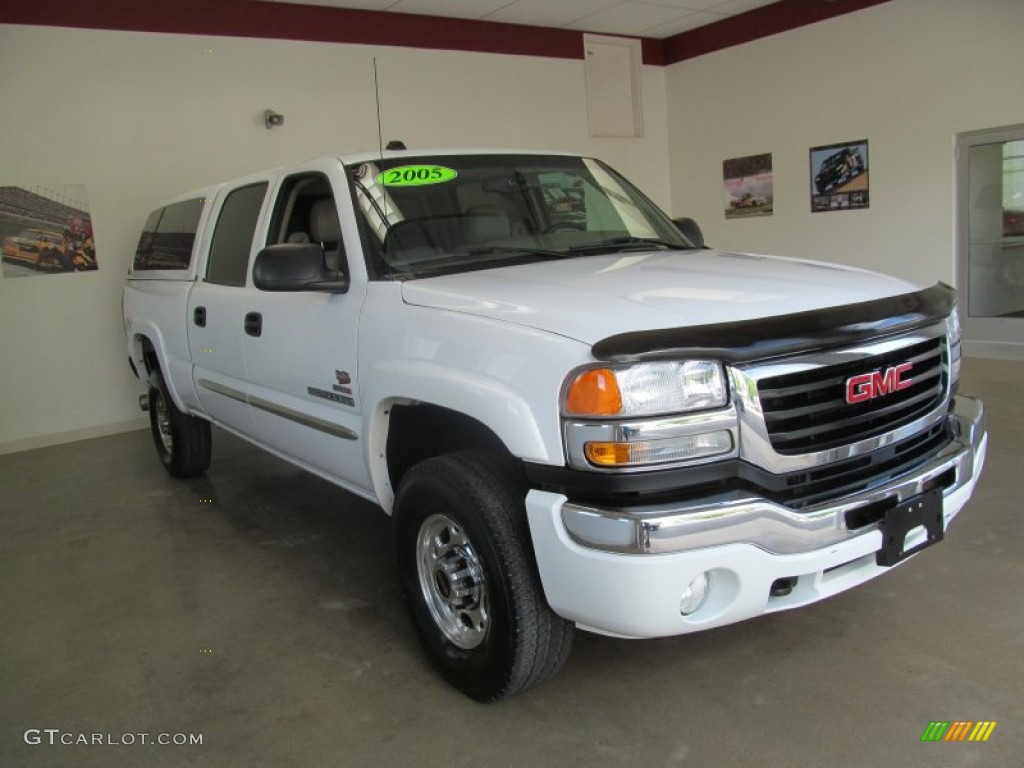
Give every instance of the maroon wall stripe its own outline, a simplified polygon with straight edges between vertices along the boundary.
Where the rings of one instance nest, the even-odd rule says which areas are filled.
[[[891,0],[781,0],[781,1],[680,34],[666,40],[664,54],[667,65],[748,42],[887,2]]]
[[[0,23],[166,33],[261,38],[406,47],[574,59],[583,59],[583,35],[580,31],[462,19],[247,0],[104,0],[87,3],[76,0],[5,0],[0,6]],[[890,0],[783,0],[664,40],[641,38],[643,64],[658,66],[670,64],[889,1]]]
[[[451,18],[242,0],[107,0],[85,4],[79,0],[5,0],[0,6],[0,23],[205,35],[284,39],[322,42],[394,46],[578,59],[583,59],[583,37],[580,31]],[[662,41],[644,40],[644,64],[663,64]]]

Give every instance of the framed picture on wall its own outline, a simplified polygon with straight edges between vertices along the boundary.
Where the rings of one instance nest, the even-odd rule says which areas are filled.
[[[868,140],[859,140],[810,148],[810,192],[812,212],[820,212],[869,208],[869,179]]]
[[[773,186],[772,153],[723,160],[724,210],[726,219],[743,218],[753,216],[767,216],[773,214]]]
[[[41,185],[31,187],[9,186],[0,187],[0,238],[4,278],[87,271],[97,270],[93,228],[85,185]]]

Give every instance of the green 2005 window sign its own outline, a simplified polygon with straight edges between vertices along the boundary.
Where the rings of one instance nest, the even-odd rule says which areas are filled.
[[[446,182],[456,178],[457,172],[453,169],[444,166],[428,165],[408,165],[387,170],[377,175],[375,180],[377,184],[388,186],[419,186]]]

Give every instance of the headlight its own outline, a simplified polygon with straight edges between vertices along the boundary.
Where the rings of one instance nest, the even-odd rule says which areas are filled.
[[[716,361],[698,361],[648,362],[620,368],[601,367],[578,370],[567,377],[562,399],[567,455],[570,465],[581,469],[618,470],[640,470],[712,460],[734,453],[737,448],[737,423],[735,410],[730,407],[723,366]]]
[[[598,418],[630,418],[679,413],[723,407],[727,404],[727,389],[721,364],[714,361],[681,361],[673,362],[643,363],[620,369],[604,368],[587,369],[570,376],[563,400],[563,411],[566,416]]]

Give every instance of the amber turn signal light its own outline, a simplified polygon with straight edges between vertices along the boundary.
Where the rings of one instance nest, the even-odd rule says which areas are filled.
[[[629,466],[632,462],[632,446],[627,443],[589,442],[585,445],[585,455],[592,464],[599,466]]]
[[[622,410],[622,398],[614,371],[606,368],[598,368],[581,372],[571,383],[566,394],[565,407],[567,415],[588,416],[615,416]]]

